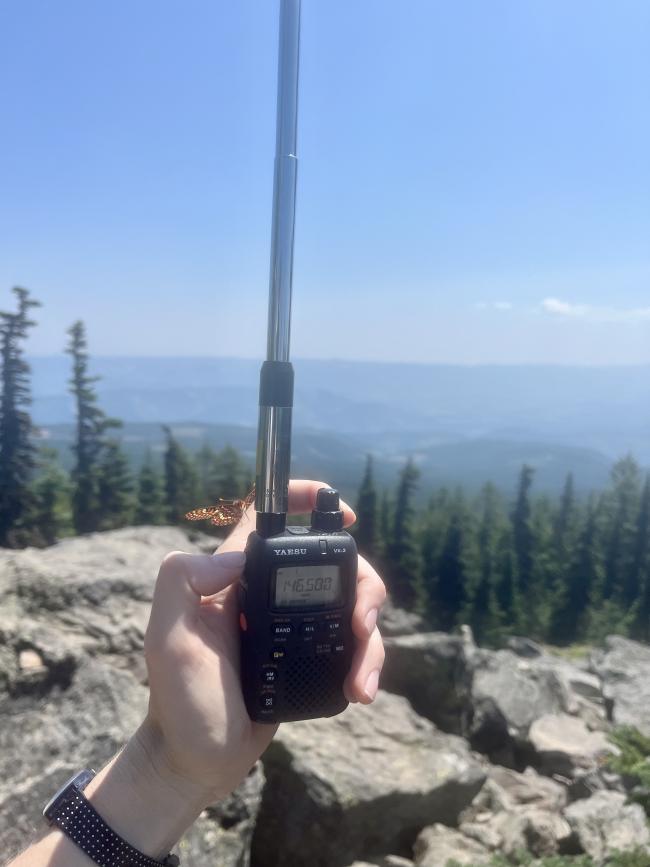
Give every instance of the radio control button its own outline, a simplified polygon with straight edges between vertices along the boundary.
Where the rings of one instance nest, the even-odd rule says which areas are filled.
[[[323,555],[327,555],[328,551],[328,547],[327,540],[323,540],[321,539],[319,543],[320,549],[320,553]]]
[[[317,622],[306,622],[301,625],[300,632],[304,639],[309,639],[313,638],[316,632],[317,626]]]
[[[260,707],[264,710],[272,710],[275,705],[275,694],[266,692],[260,695]]]
[[[275,684],[278,678],[278,672],[276,668],[267,667],[262,669],[262,682],[265,684],[271,685]]]
[[[339,653],[344,652],[345,648],[344,644],[340,643],[342,644],[335,644],[333,648],[333,649],[335,653]]]
[[[240,627],[242,631],[247,631],[247,622],[245,614],[242,611],[239,616],[239,621]]]
[[[310,528],[302,526],[292,526],[285,528],[287,532],[293,535],[306,535],[310,533]]]
[[[284,659],[286,655],[286,650],[282,647],[276,647],[271,652],[271,660],[274,662],[278,662]]]
[[[326,620],[323,625],[323,630],[325,634],[333,636],[337,635],[339,632],[341,627],[341,623],[340,619]]]
[[[273,623],[271,629],[272,635],[276,640],[280,640],[288,638],[292,634],[293,628],[291,623]]]

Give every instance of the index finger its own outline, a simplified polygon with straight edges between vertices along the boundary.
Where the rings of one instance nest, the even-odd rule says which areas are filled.
[[[320,488],[330,488],[331,486],[324,482],[312,480],[291,480],[289,484],[289,514],[309,513],[315,507],[317,493]],[[239,522],[227,538],[217,549],[221,552],[239,550],[244,550],[248,536],[255,528],[255,512],[254,505],[251,505],[242,516]],[[341,499],[340,507],[344,514],[344,526],[348,527],[356,521],[356,513]]]

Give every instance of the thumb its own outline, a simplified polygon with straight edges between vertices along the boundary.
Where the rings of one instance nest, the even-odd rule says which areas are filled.
[[[245,554],[241,551],[226,552],[209,555],[194,555],[181,552],[173,552],[167,555],[162,562],[155,585],[149,625],[150,638],[154,640],[166,638],[177,623],[192,629],[200,611],[201,597],[217,593],[233,583],[239,576],[245,564]]]

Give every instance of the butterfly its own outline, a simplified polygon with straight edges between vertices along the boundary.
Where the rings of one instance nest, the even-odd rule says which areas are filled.
[[[239,521],[244,511],[254,502],[255,496],[255,486],[244,499],[236,499],[232,500],[220,498],[218,503],[215,506],[199,508],[186,513],[185,518],[191,521],[209,520],[213,525],[220,526],[225,526],[236,523]]]

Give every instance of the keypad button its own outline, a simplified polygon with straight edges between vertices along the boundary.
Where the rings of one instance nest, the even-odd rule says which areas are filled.
[[[332,636],[336,636],[339,632],[341,627],[341,623],[340,619],[333,619],[331,620],[327,620],[323,625],[323,630],[325,634]]]
[[[304,639],[309,639],[313,638],[316,632],[317,626],[316,622],[306,622],[301,625],[300,632]]]
[[[286,654],[285,648],[281,647],[276,647],[271,652],[271,659],[273,662],[277,662],[281,661],[285,658]]]
[[[286,639],[292,634],[293,628],[291,623],[274,623],[271,628],[272,636],[277,640]]]
[[[264,710],[272,710],[275,705],[275,694],[266,692],[260,695],[260,707]]]
[[[278,672],[276,668],[267,667],[262,669],[262,683],[272,685],[276,683],[278,676]]]

